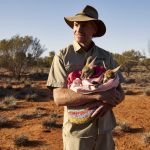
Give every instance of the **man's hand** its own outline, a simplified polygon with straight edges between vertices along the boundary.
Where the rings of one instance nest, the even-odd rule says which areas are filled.
[[[102,98],[104,103],[107,103],[113,106],[115,106],[119,103],[117,102],[118,98],[118,93],[116,89],[117,88],[113,88],[111,89],[106,91],[102,93],[101,94]]]
[[[112,106],[108,104],[103,103],[101,104],[100,105],[91,116],[92,117],[94,117],[98,115],[102,117],[102,116],[106,115],[105,114],[108,110],[112,109]]]
[[[116,88],[113,88],[109,90],[99,93],[97,100],[99,100],[103,102],[104,103],[106,103],[112,105],[114,107],[121,102],[124,98],[124,93],[120,85]]]

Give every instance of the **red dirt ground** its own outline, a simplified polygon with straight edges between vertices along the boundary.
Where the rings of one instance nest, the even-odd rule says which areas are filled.
[[[28,149],[37,150],[61,150],[63,149],[61,132],[61,128],[52,128],[50,132],[43,132],[43,128],[41,123],[47,118],[47,116],[26,120],[16,118],[17,115],[21,113],[30,113],[34,112],[37,107],[45,108],[45,112],[49,114],[56,114],[63,115],[63,107],[57,107],[52,100],[47,97],[47,98],[40,100],[44,102],[26,102],[25,100],[21,100],[18,102],[21,107],[13,110],[5,111],[0,111],[0,116],[7,117],[15,121],[19,127],[9,128],[0,128],[0,150],[30,150]],[[117,128],[114,131],[114,138],[116,145],[117,150],[150,150],[150,144],[144,143],[143,137],[144,133],[150,132],[150,97],[140,94],[138,95],[128,95],[123,102],[114,109],[115,117],[116,115],[117,122],[121,123],[125,122],[129,124],[134,129],[144,129],[133,133],[129,133],[123,132]],[[24,147],[15,147],[13,140],[14,136],[18,136],[23,134],[28,136],[30,140],[34,142],[39,144],[33,144],[32,146]],[[49,93],[45,86],[45,82],[43,82],[39,85]],[[62,119],[64,118],[59,118],[57,121],[58,124],[62,124]]]

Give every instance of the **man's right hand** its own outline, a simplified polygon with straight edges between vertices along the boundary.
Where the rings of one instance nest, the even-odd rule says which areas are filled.
[[[112,89],[102,92],[100,92],[97,96],[98,98],[96,99],[102,101],[102,102],[110,105],[114,107],[115,106],[120,102],[118,102],[119,100],[119,91],[116,90],[116,88],[112,88]]]

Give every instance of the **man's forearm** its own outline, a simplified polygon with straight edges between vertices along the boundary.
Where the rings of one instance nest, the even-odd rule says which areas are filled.
[[[78,93],[75,92],[69,89],[65,88],[54,88],[53,91],[54,99],[55,103],[59,106],[75,106],[87,103],[94,101],[101,101],[103,103],[110,104],[108,105],[115,106],[121,102],[124,98],[125,97],[124,92],[120,85],[119,85],[117,89],[112,89],[108,91],[99,93],[95,93],[86,95]]]
[[[65,88],[54,88],[53,91],[54,99],[55,103],[59,106],[75,106],[87,103],[98,100],[98,96],[94,94],[86,95],[82,95],[84,94],[77,93],[69,89]]]

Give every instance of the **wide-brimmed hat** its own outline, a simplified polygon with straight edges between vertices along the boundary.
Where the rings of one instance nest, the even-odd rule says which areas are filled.
[[[98,13],[96,9],[91,6],[87,5],[82,11],[78,13],[74,16],[72,16],[64,17],[65,20],[68,25],[69,25],[72,29],[75,21],[77,22],[88,21],[94,21],[97,27],[97,32],[92,36],[95,37],[100,37],[104,35],[106,31],[106,27],[103,21],[99,19],[98,18]]]

